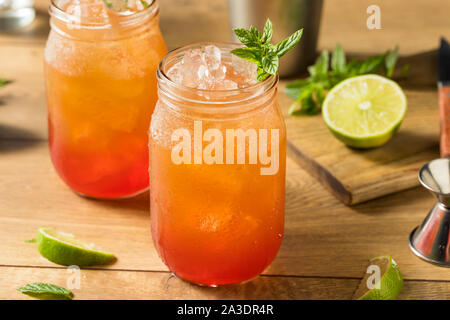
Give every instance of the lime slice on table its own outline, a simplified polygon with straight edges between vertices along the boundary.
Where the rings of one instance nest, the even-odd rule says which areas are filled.
[[[394,300],[399,295],[403,288],[403,279],[398,266],[392,258],[388,254],[371,259],[365,275],[355,293],[353,298],[359,300]]]
[[[92,245],[87,244],[74,238],[72,235],[56,231],[53,227],[43,227],[38,229],[37,242],[38,249],[41,255],[54,263],[62,265],[74,265],[81,266],[102,265],[111,263],[117,259],[113,254],[94,250]]]
[[[399,85],[393,81],[381,76],[371,74],[360,76],[350,78],[340,83],[329,92],[323,104],[323,117],[326,124],[334,136],[349,146],[357,148],[370,148],[380,146],[387,142],[394,134],[398,129],[405,115],[407,107],[407,101],[405,95]]]

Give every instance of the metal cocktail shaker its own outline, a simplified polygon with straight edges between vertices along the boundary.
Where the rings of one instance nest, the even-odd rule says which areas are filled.
[[[273,42],[278,42],[299,29],[304,27],[304,32],[300,43],[292,50],[283,57],[280,65],[279,72],[280,76],[289,76],[297,74],[305,70],[306,66],[312,63],[315,57],[318,37],[323,0],[228,0],[230,21],[232,28],[236,28],[240,27],[247,28],[252,25],[261,30],[264,26],[266,19],[270,18],[274,26]],[[237,42],[237,38],[233,35],[233,40]]]

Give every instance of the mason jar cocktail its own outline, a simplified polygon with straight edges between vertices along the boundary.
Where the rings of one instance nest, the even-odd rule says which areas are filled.
[[[167,51],[158,24],[159,7],[155,1],[149,1],[149,6],[145,7],[136,1],[137,6],[125,12],[115,13],[107,9],[102,0],[53,0],[50,6],[51,30],[45,51],[45,64],[50,152],[55,169],[64,181],[76,192],[87,196],[103,198],[118,198],[131,196],[148,188],[148,129],[152,112],[157,101],[156,80],[156,70],[159,62]]]
[[[161,258],[172,272],[180,278],[199,284],[212,286],[242,282],[256,277],[269,265],[276,255],[282,241],[284,226],[286,143],[285,125],[277,103],[277,76],[271,76],[262,82],[256,82],[256,69],[254,65],[230,54],[230,50],[238,46],[231,44],[198,44],[177,49],[164,57],[158,69],[158,81],[159,99],[153,114],[149,131],[151,224],[153,240]]]

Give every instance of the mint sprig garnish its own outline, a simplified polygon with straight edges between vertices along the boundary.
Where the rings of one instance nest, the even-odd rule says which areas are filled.
[[[126,11],[126,10],[130,9],[130,5],[134,4],[133,2],[139,1],[142,5],[145,8],[149,7],[150,3],[148,1],[144,0],[132,0],[130,4],[130,0],[103,0],[103,1],[107,8],[113,11],[118,12]]]
[[[37,283],[32,283],[24,286],[18,289],[17,290],[29,296],[42,300],[70,300],[73,298],[73,294],[71,291],[53,284]]]
[[[345,79],[355,76],[373,73],[384,73],[385,76],[391,78],[393,75],[398,56],[398,46],[381,55],[370,57],[363,61],[359,61],[354,59],[348,62],[342,46],[338,44],[335,48],[330,61],[329,51],[323,50],[314,65],[308,66],[309,77],[305,79],[297,80],[290,83],[285,87],[285,93],[297,101],[289,108],[289,114],[294,115],[304,114],[311,115],[321,112],[321,106],[326,96],[326,92]],[[409,66],[405,66],[402,71],[402,75],[406,76]]]
[[[299,41],[303,33],[303,29],[298,30],[287,38],[276,44],[272,44],[273,28],[271,21],[267,18],[262,34],[254,27],[252,25],[249,29],[239,28],[232,29],[241,43],[245,45],[245,47],[235,49],[231,51],[231,53],[241,58],[256,64],[257,66],[257,80],[262,81],[270,75],[276,75],[279,65],[279,59],[295,46]]]

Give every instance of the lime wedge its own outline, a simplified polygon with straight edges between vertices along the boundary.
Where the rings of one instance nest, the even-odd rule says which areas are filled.
[[[353,299],[362,300],[394,300],[399,295],[403,288],[403,279],[397,264],[395,262],[388,254],[371,259],[365,275],[354,295]]]
[[[41,255],[50,261],[62,265],[70,265],[85,266],[109,264],[116,260],[115,256],[112,254],[94,250],[92,245],[87,244],[74,238],[72,235],[56,231],[53,227],[43,227],[38,229],[37,244],[38,249]]]
[[[329,92],[323,104],[323,117],[327,126],[333,134],[337,138],[347,145],[356,148],[370,148],[380,146],[388,142],[398,129],[405,115],[407,107],[407,101],[404,93],[398,84],[393,81],[381,76],[369,74],[350,78],[340,83]]]

